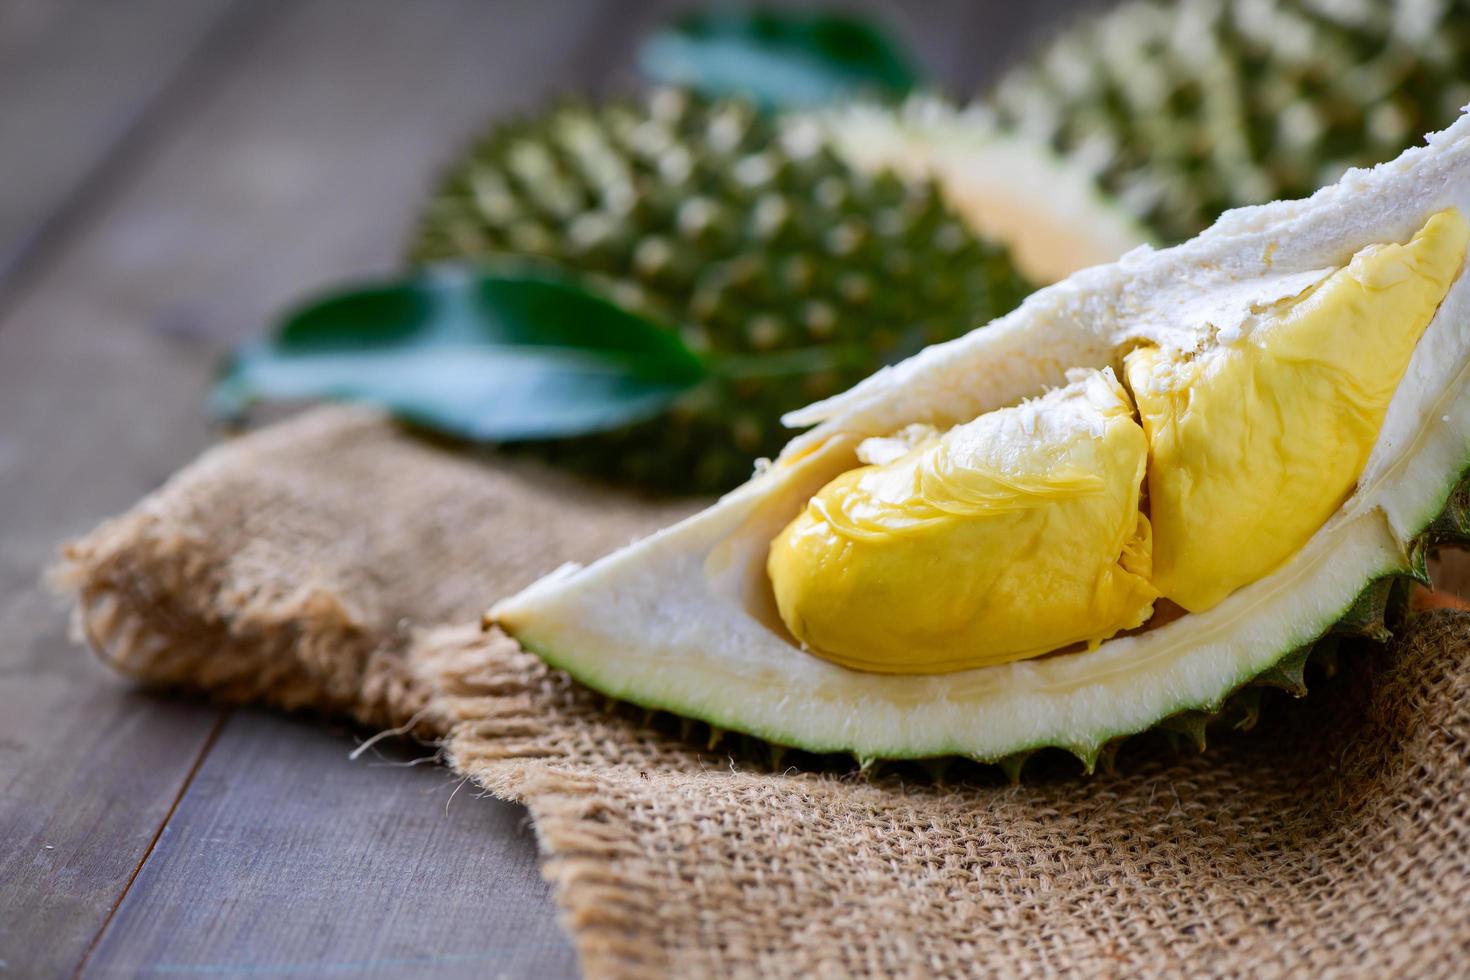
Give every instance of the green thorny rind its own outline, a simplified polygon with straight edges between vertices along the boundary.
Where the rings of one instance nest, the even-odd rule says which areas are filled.
[[[1185,240],[1211,224],[1222,211],[1243,205],[1305,197],[1346,170],[1392,159],[1422,136],[1447,126],[1470,97],[1470,0],[1424,5],[1413,29],[1405,29],[1402,5],[1389,3],[1335,4],[1290,0],[1261,4],[1135,0],[1084,17],[1002,78],[990,100],[1001,119],[1067,155],[1088,161],[1101,188],[1168,241]]]
[[[412,261],[529,262],[573,277],[631,310],[676,327],[689,347],[711,367],[711,376],[654,419],[606,433],[524,444],[526,450],[577,470],[668,492],[724,491],[749,477],[756,458],[775,457],[790,434],[778,421],[783,413],[845,389],[881,367],[1010,312],[1033,287],[1020,278],[1004,248],[980,238],[948,204],[932,181],[857,171],[827,145],[801,146],[787,139],[781,121],[736,100],[707,101],[667,88],[640,102],[565,103],[535,117],[497,125],[452,167],[426,209],[409,249]]]
[[[1112,771],[1119,750],[1129,739],[1151,732],[1158,733],[1177,750],[1205,751],[1209,732],[1223,727],[1247,732],[1259,721],[1263,690],[1275,688],[1298,698],[1307,696],[1306,677],[1312,669],[1333,677],[1344,649],[1379,647],[1393,639],[1392,627],[1406,618],[1413,584],[1428,584],[1427,560],[1438,548],[1470,546],[1470,471],[1466,471],[1450,493],[1441,512],[1405,547],[1405,568],[1369,581],[1340,618],[1313,640],[1289,650],[1267,668],[1213,702],[1172,714],[1139,731],[1121,734],[1097,745],[1040,745],[994,758],[943,756],[921,759],[898,759],[830,753],[815,756],[747,734],[733,741],[722,727],[659,710],[654,714],[677,719],[678,738],[711,752],[721,748],[731,755],[780,771],[803,754],[831,767],[846,758],[860,776],[872,778],[889,765],[912,764],[936,784],[945,781],[957,760],[993,765],[1010,784],[1020,783],[1026,764],[1040,751],[1056,747],[1076,757],[1087,774]],[[605,703],[615,706],[617,699],[607,698]]]

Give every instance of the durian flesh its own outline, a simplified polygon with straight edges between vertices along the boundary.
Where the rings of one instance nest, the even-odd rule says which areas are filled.
[[[849,668],[901,673],[957,670],[1034,656],[1077,642],[1096,643],[1148,619],[1156,593],[1150,583],[1149,523],[1138,507],[1148,445],[1126,393],[1110,371],[1092,373],[1037,400],[991,412],[927,441],[892,462],[850,470],[822,489],[772,543],[768,567],[781,619],[807,648]]]
[[[1195,240],[1164,251],[1141,250],[1041,291],[1007,317],[875,375],[851,391],[788,416],[790,423],[816,427],[793,440],[771,468],[698,515],[584,568],[566,568],[494,607],[490,617],[542,658],[609,695],[813,751],[848,751],[865,758],[909,758],[957,754],[990,761],[1040,746],[1062,746],[1091,759],[1104,744],[1182,711],[1215,709],[1234,691],[1330,630],[1371,582],[1418,568],[1423,535],[1440,513],[1470,460],[1470,289],[1463,274],[1464,225],[1448,211],[1470,214],[1470,121],[1465,118],[1429,143],[1371,171],[1354,171],[1310,199],[1231,212]],[[1068,370],[1116,368],[1132,350],[1155,348],[1167,359],[1216,348],[1219,335],[1254,337],[1262,321],[1330,294],[1364,248],[1391,254],[1426,228],[1425,284],[1388,333],[1361,338],[1361,364],[1376,374],[1364,383],[1388,397],[1379,424],[1320,434],[1354,460],[1318,458],[1311,476],[1331,504],[1330,514],[1277,514],[1262,535],[1306,539],[1262,569],[1235,569],[1244,582],[1213,604],[1166,622],[1037,657],[941,673],[891,673],[851,669],[803,650],[782,619],[767,570],[772,543],[827,484],[861,465],[858,446],[921,425],[942,431],[1066,385]],[[1324,317],[1322,342],[1305,351],[1326,364],[1359,344],[1340,317]],[[1160,504],[1152,499],[1155,563],[1165,553]],[[1206,458],[1182,439],[1174,449],[1186,470]],[[864,612],[876,623],[906,615],[898,605]],[[1389,370],[1394,350],[1407,357],[1407,368]],[[1332,489],[1340,461],[1349,485]],[[1241,478],[1231,469],[1219,477],[1225,487]],[[1377,330],[1386,319],[1373,314],[1362,321]],[[1304,387],[1332,384],[1307,376]]]
[[[822,489],[772,544],[768,567],[782,620],[808,650],[847,667],[898,673],[958,670],[1032,657],[1084,640],[1091,645],[1146,621],[1158,594],[1198,613],[1289,559],[1346,499],[1375,442],[1389,402],[1417,343],[1462,264],[1470,228],[1456,210],[1433,215],[1408,244],[1372,245],[1299,295],[1262,306],[1228,329],[1211,331],[1189,350],[1142,347],[1125,356],[1128,378],[1143,419],[1140,428],[1129,396],[1106,369],[1033,401],[981,415],[887,463],[848,471]],[[1138,498],[1146,463],[1154,541]]]

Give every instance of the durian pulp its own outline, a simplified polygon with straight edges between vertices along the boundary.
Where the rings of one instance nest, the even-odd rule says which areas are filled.
[[[1252,311],[1246,322],[1201,338],[1193,349],[1143,347],[1125,357],[1125,370],[1143,425],[1134,419],[1134,403],[1110,372],[1080,372],[1070,385],[1029,402],[987,413],[896,456],[892,440],[878,440],[867,453],[874,464],[843,473],[817,493],[771,544],[767,567],[781,619],[806,649],[846,667],[888,673],[946,672],[1035,657],[1081,641],[1090,645],[1146,622],[1160,594],[1197,613],[1282,565],[1343,504],[1362,471],[1415,346],[1459,271],[1470,230],[1458,211],[1433,215],[1408,244],[1369,245],[1344,266],[1298,295]],[[1147,479],[1149,517],[1140,512],[1140,485]]]

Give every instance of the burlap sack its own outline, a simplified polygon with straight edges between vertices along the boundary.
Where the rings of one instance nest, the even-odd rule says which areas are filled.
[[[328,409],[215,449],[134,510],[69,548],[64,580],[76,591],[79,629],[108,661],[137,677],[243,700],[350,715],[371,726],[405,726],[444,736],[448,763],[486,788],[530,807],[563,918],[589,976],[1103,975],[1464,976],[1470,968],[1470,627],[1464,614],[1439,612],[1415,620],[1387,654],[1355,656],[1303,703],[1271,703],[1255,732],[1228,736],[1202,755],[1173,753],[1156,744],[1125,751],[1116,773],[1083,778],[1069,765],[1040,766],[1018,787],[982,777],[944,785],[898,773],[873,777],[763,768],[640,724],[474,624],[487,602],[567,559],[587,559],[673,518],[680,507],[643,505],[520,465],[469,460],[414,441],[372,413]]]

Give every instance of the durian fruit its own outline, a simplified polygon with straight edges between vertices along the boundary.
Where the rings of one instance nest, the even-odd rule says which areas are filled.
[[[1177,242],[1197,232],[1228,208],[1309,194],[1346,170],[1388,160],[1429,132],[1447,126],[1470,97],[1470,0],[1132,0],[1079,21],[1002,78],[990,99],[1001,117],[1095,172],[1103,189],[1165,238]]]
[[[768,117],[742,101],[705,101],[683,92],[662,88],[645,99],[601,105],[568,102],[540,116],[495,127],[449,172],[422,219],[410,249],[414,261],[532,259],[584,280],[614,300],[678,329],[692,349],[727,366],[662,417],[625,429],[534,446],[563,463],[669,490],[723,490],[748,478],[754,460],[780,451],[780,414],[848,387],[876,369],[1012,309],[1035,285],[1118,255],[1142,240],[1142,233],[1090,192],[1087,175],[1070,173],[1050,155],[952,117],[929,119],[927,129],[965,132],[943,151],[943,167],[893,166],[892,160],[852,152],[859,143],[916,128],[890,111]],[[990,176],[986,187],[1017,229],[1027,187],[1036,189],[1028,208],[1054,220],[1029,222],[1024,254],[1056,252],[1045,262],[1018,267],[996,225],[975,219],[987,211],[984,193],[971,189],[961,208],[946,193],[946,174],[964,168]],[[1082,188],[1063,201],[1053,191],[1061,184]]]
[[[1332,656],[1340,637],[1386,638],[1401,580],[1423,578],[1429,551],[1468,539],[1465,477],[1470,460],[1470,279],[1464,272],[1470,225],[1470,116],[1420,147],[1370,171],[1353,171],[1309,199],[1231,211],[1198,238],[1164,251],[1140,250],[1036,293],[1008,317],[879,372],[850,391],[788,415],[791,425],[809,425],[764,472],[705,511],[584,568],[567,567],[494,606],[487,617],[548,662],[603,693],[786,745],[873,760],[959,755],[1015,768],[1031,749],[1070,749],[1090,767],[1128,735],[1156,727],[1196,739],[1206,721],[1225,713],[1250,721],[1254,685],[1280,686],[1300,695],[1306,658]]]

